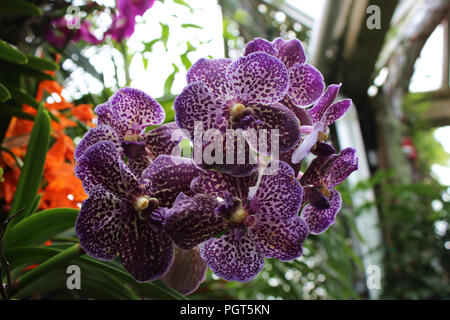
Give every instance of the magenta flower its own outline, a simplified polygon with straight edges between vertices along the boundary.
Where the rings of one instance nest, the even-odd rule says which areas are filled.
[[[137,15],[142,15],[149,9],[153,6],[155,0],[117,0],[116,7],[119,13],[118,15],[113,17],[113,22],[106,34],[110,34],[112,38],[118,42],[130,37],[134,32],[136,22],[135,19]]]
[[[104,40],[98,39],[90,32],[90,23],[85,19],[80,22],[80,28],[76,29],[69,29],[68,26],[69,22],[63,17],[59,17],[54,19],[50,23],[50,27],[44,35],[44,39],[51,44],[56,47],[61,48],[69,42],[77,42],[81,40],[94,45],[100,44]],[[72,21],[73,26],[75,21]]]
[[[298,214],[302,201],[303,189],[295,178],[292,168],[283,162],[279,162],[278,172],[273,175],[264,175],[254,196],[249,200],[249,187],[255,184],[255,175],[239,178],[217,172],[205,171],[192,181],[192,191],[210,195],[224,199],[215,209],[215,214],[221,216],[227,221],[226,226],[228,232],[217,238],[212,238],[200,244],[200,254],[214,273],[218,276],[227,280],[248,281],[256,276],[264,267],[264,257],[272,257],[284,261],[291,260],[298,257],[302,254],[302,245],[308,234],[308,228],[304,220]]]
[[[355,151],[352,147],[341,150],[341,153],[332,155],[327,157],[318,157],[311,162],[304,175],[300,178],[300,182],[304,188],[305,192],[304,202],[310,202],[303,209],[301,215],[305,220],[312,234],[320,234],[327,230],[334,222],[336,214],[340,209],[342,204],[342,200],[339,192],[333,188],[340,184],[354,171],[358,169],[358,159],[355,155]]]

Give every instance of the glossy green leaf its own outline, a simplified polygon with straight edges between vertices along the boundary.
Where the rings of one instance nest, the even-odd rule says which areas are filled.
[[[9,62],[10,62],[18,64],[24,64],[28,62],[27,57],[21,52],[3,40],[0,39],[0,58]]]
[[[26,66],[30,68],[38,70],[55,70],[59,69],[59,65],[52,61],[51,60],[39,58],[33,55],[29,54],[25,55],[27,56],[28,61],[25,66]]]
[[[179,72],[179,68],[174,64],[172,64],[173,68],[174,68],[173,72],[169,75],[165,81],[164,86],[164,94],[166,95],[171,93],[172,86],[175,79],[175,75]]]
[[[30,95],[24,89],[15,87],[13,86],[8,86],[8,88],[11,94],[13,99],[21,103],[26,104],[36,109],[38,109],[39,105],[39,103]]]
[[[0,13],[5,14],[10,14],[33,15],[41,15],[44,13],[43,12],[41,8],[33,4],[28,1],[22,0],[1,0],[0,3]]]
[[[49,147],[51,126],[50,128],[50,117],[42,105],[39,108],[30,137],[28,145],[27,152],[25,156],[24,163],[10,210],[10,214],[12,214],[24,207],[25,211],[13,220],[10,224],[8,229],[10,229],[13,225],[31,214],[32,209],[41,181],[47,152]]]
[[[204,28],[198,25],[194,24],[187,23],[189,24],[181,24],[181,27],[186,28],[193,28],[202,29]]]
[[[158,280],[146,283],[137,283],[124,269],[112,262],[106,262],[97,260],[85,255],[84,256],[71,260],[70,263],[81,264],[92,267],[107,273],[126,283],[133,286],[137,290],[149,298],[160,299],[178,299],[182,300],[187,298]],[[24,264],[38,264],[64,251],[49,247],[16,247],[4,251],[8,261],[9,259],[11,271],[24,266]]]
[[[69,208],[56,208],[41,211],[27,217],[12,227],[4,239],[4,244],[5,248],[17,246],[38,245],[67,230],[73,228],[78,214],[78,210]]]
[[[11,95],[7,88],[1,83],[0,84],[0,102],[3,102],[9,100],[11,97]]]

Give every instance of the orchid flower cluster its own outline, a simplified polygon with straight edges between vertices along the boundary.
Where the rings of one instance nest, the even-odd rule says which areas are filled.
[[[200,283],[208,266],[216,276],[229,281],[250,281],[263,269],[265,257],[288,261],[302,256],[303,243],[309,234],[321,234],[332,225],[342,203],[341,195],[334,188],[358,168],[358,161],[353,148],[342,149],[339,154],[328,140],[328,127],[345,113],[352,103],[348,98],[334,103],[341,85],[331,85],[326,89],[321,73],[307,62],[301,42],[296,39],[287,41],[279,38],[271,42],[258,38],[247,44],[243,56],[236,59],[199,59],[187,73],[187,85],[174,102],[175,122],[164,124],[165,112],[157,100],[134,88],[121,88],[105,103],[96,107],[98,125],[88,131],[76,149],[75,156],[77,160],[75,171],[89,197],[83,202],[75,228],[81,245],[88,254],[101,260],[113,260],[119,255],[124,267],[139,282],[151,281],[182,270],[176,257],[195,262],[198,268],[184,268],[200,273],[195,279]],[[181,157],[181,139],[190,139],[194,150],[192,157]],[[300,163],[309,153],[315,156],[304,173],[300,172]],[[260,148],[261,139],[253,134],[267,131],[270,143],[265,143],[266,148]],[[196,130],[215,133],[199,141]],[[229,137],[231,132],[235,133],[224,145],[220,135]],[[185,259],[189,251],[201,260]],[[180,290],[185,293],[192,291],[197,283]],[[202,161],[209,151],[213,161]]]

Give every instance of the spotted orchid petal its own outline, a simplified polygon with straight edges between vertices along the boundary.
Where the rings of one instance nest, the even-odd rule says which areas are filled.
[[[355,154],[356,150],[352,148],[346,148],[341,151],[334,159],[333,163],[332,163],[327,171],[325,178],[325,183],[329,188],[333,188],[341,183],[354,171],[358,169],[358,159]]]
[[[196,194],[192,198],[180,193],[175,202],[174,206],[167,211],[165,229],[177,246],[185,250],[189,250],[195,247],[202,242],[207,240],[225,229],[227,222],[225,218],[215,212],[218,202],[214,196],[202,194]]]
[[[314,123],[318,122],[322,120],[323,116],[326,111],[336,98],[338,94],[341,87],[341,84],[337,85],[338,84],[333,84],[329,86],[328,87],[325,92],[316,104],[310,109],[308,111]]]
[[[237,197],[242,200],[246,200],[248,195],[249,187],[254,185],[256,182],[256,174],[252,174],[251,176],[243,177],[236,177],[218,172],[214,171],[204,171],[200,173],[200,175],[192,180],[191,189],[194,193],[202,193],[225,199],[227,192],[232,196]]]
[[[305,157],[309,154],[312,147],[317,143],[319,136],[319,132],[323,131],[324,129],[323,125],[320,121],[313,126],[313,130],[311,133],[304,137],[302,142],[297,148],[294,152],[292,156],[292,162],[294,163],[298,163]]]
[[[262,52],[255,52],[245,56],[241,56],[230,65],[227,70],[227,77],[232,84],[235,91],[235,96],[238,101],[244,104],[270,104],[281,100],[288,90],[289,84],[289,76],[286,68],[280,60],[272,56]]]
[[[245,282],[250,280],[256,276],[263,268],[264,264],[264,255],[260,248],[250,240],[243,229],[235,228],[225,235],[218,238],[213,238],[201,244],[200,249],[200,254],[213,272],[213,273],[222,278],[229,281],[235,281]]]
[[[264,52],[270,55],[274,56],[276,55],[276,51],[272,43],[265,39],[261,38],[255,38],[255,39],[247,43],[247,44],[244,51],[244,55],[246,56],[254,52]]]
[[[287,94],[279,103],[283,104],[285,106],[291,110],[297,117],[300,122],[301,127],[302,126],[312,126],[313,124],[312,120],[307,110],[306,109],[296,105],[289,97]]]
[[[173,243],[166,233],[155,231],[151,223],[150,219],[141,220],[137,214],[130,214],[125,221],[119,248],[120,257],[125,268],[138,282],[145,282],[157,279],[166,273],[169,269],[174,257],[174,248]]]
[[[159,200],[159,206],[171,207],[179,193],[182,192],[189,194],[191,182],[194,178],[200,174],[200,170],[194,165],[191,159],[178,157],[174,157],[165,155],[161,155],[151,163],[148,167],[142,174],[141,183],[147,186],[147,193],[155,197]]]
[[[333,104],[325,111],[321,118],[321,122],[325,125],[323,126],[328,126],[332,124],[337,120],[343,116],[345,114],[352,104],[352,100],[350,99],[344,99]]]
[[[135,177],[139,178],[141,177],[143,172],[145,171],[152,161],[149,156],[143,156],[133,159],[128,159],[127,163],[127,167],[128,167]]]
[[[97,143],[85,151],[84,155],[79,159],[77,164],[75,167],[75,174],[82,182],[83,187],[89,195],[91,191],[96,185],[102,185],[105,189],[114,194],[121,197],[126,198],[129,190],[133,185],[137,184],[137,180],[131,172],[125,165],[120,157],[117,153],[116,145],[112,142],[108,141],[102,141]]]
[[[98,142],[103,141],[110,141],[114,143],[116,147],[118,155],[119,153],[120,155],[123,151],[120,144],[120,140],[115,130],[107,125],[100,125],[97,127],[91,128],[84,136],[80,142],[75,149],[74,155],[76,160],[80,159],[87,149],[92,146]]]
[[[308,227],[305,221],[296,215],[286,220],[279,217],[268,214],[255,216],[255,221],[248,229],[248,236],[263,252],[266,258],[275,258],[282,261],[288,261],[297,258],[302,255],[303,249],[302,245],[309,233]]]
[[[283,219],[288,219],[298,214],[302,202],[303,194],[303,190],[300,184],[295,178],[295,172],[287,163],[280,161],[273,161],[270,168],[265,169],[265,173],[262,177],[257,190],[250,203],[250,207],[256,214],[273,216]]]
[[[254,118],[258,120],[254,122],[249,126],[249,130],[254,130],[253,132],[258,134],[247,134],[249,144],[262,155],[269,155],[275,145],[279,152],[284,152],[293,148],[300,141],[300,127],[299,122],[295,114],[286,107],[280,104],[268,105],[259,105],[252,106]],[[264,146],[258,146],[258,142],[262,137],[263,133],[267,134],[266,142]],[[274,136],[276,133],[277,137]]]
[[[102,125],[106,125],[111,126],[114,122],[114,118],[112,113],[110,104],[109,102],[105,102],[105,103],[99,105],[95,108],[95,112],[98,116],[97,123],[99,126]]]
[[[160,155],[168,155],[181,156],[181,148],[176,149],[179,144],[183,138],[181,131],[176,124],[173,122],[171,123],[164,124],[154,129],[143,134],[144,139],[146,146],[150,153],[153,158],[156,158]]]
[[[124,221],[126,212],[126,202],[120,199],[100,185],[98,185],[92,188],[88,199],[83,201],[75,226],[75,231],[80,240],[80,244],[85,251],[91,256],[103,260],[113,260],[117,255]]]
[[[182,129],[186,129],[190,134],[192,140],[194,136],[195,123],[200,121],[200,129],[206,130],[214,128],[224,133],[227,128],[231,128],[228,120],[229,112],[225,105],[221,102],[217,100],[208,88],[203,82],[193,82],[185,87],[180,95],[174,100],[175,119],[178,126]]]
[[[204,280],[207,269],[207,265],[200,256],[199,249],[195,248],[191,250],[182,250],[178,248],[175,248],[175,258],[168,272],[164,276],[159,279],[160,280],[184,295],[188,295],[196,291],[202,281]]]
[[[288,69],[292,67],[297,64],[304,64],[306,61],[306,56],[305,52],[301,43],[298,39],[293,39],[287,41],[281,38],[276,38],[272,43],[277,52],[276,56],[285,64]]]
[[[217,99],[224,101],[232,98],[234,94],[232,86],[226,77],[226,71],[228,66],[232,63],[232,59],[208,59],[202,58],[191,66],[187,73],[187,80],[188,84],[199,81],[205,84],[209,88],[212,95]]]
[[[158,102],[145,93],[137,89],[126,87],[116,92],[109,101],[114,119],[112,125],[122,138],[128,135],[137,135],[143,133],[148,126],[157,125],[161,124],[164,120],[165,116],[164,110]]]
[[[320,234],[327,230],[335,221],[335,217],[341,208],[342,203],[342,199],[340,193],[336,190],[333,189],[329,191],[332,193],[328,199],[330,206],[328,209],[319,209],[315,207],[310,204],[306,205],[302,211],[301,216],[306,222],[309,228],[311,234]]]
[[[224,136],[219,132],[217,136],[213,136],[208,139],[204,138],[206,141],[201,145],[201,149],[195,146],[195,139],[194,142],[194,148],[193,152],[195,165],[204,170],[214,170],[237,177],[244,177],[253,174],[258,168],[258,162],[255,153],[249,145],[246,139],[245,133],[242,129],[230,130],[227,129]]]
[[[322,75],[317,69],[312,66],[308,64],[296,64],[291,68],[289,70],[290,85],[288,95],[293,102],[298,106],[308,106],[315,102],[319,98],[323,92],[325,85],[324,80]]]

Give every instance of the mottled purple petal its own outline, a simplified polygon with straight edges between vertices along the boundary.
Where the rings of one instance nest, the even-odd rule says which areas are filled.
[[[285,95],[283,99],[279,102],[294,112],[300,122],[301,126],[312,126],[313,124],[312,120],[308,112],[305,108],[299,107],[290,99],[288,95]]]
[[[252,106],[255,118],[260,121],[254,122],[249,126],[250,131],[255,129],[257,134],[249,135],[248,143],[260,154],[265,155],[269,155],[272,150],[272,146],[276,140],[272,141],[274,139],[273,134],[277,134],[271,130],[278,130],[278,142],[276,146],[279,152],[284,152],[293,148],[300,141],[300,124],[294,113],[284,106],[280,104],[270,105],[262,105],[261,104]],[[258,141],[265,132],[267,135],[266,143],[259,148]]]
[[[245,56],[241,56],[230,65],[227,70],[227,76],[233,85],[235,92],[236,99],[243,104],[270,104],[281,100],[286,93],[289,86],[289,76],[286,68],[280,60],[263,52],[255,52]]]
[[[114,120],[109,101],[99,105],[95,108],[95,112],[98,116],[97,125],[107,125],[111,126],[114,122]]]
[[[303,186],[311,185],[315,186],[319,186],[325,183],[324,179],[327,174],[329,168],[333,163],[337,156],[338,155],[334,154],[328,157],[318,157],[312,160],[305,172],[301,178],[300,181]]]
[[[325,179],[325,183],[330,189],[338,185],[350,175],[354,171],[358,169],[358,159],[355,154],[355,149],[351,148],[346,148],[341,151],[332,164],[328,170]]]
[[[196,291],[202,281],[204,280],[207,269],[207,265],[204,260],[200,256],[199,249],[195,248],[191,250],[182,250],[175,247],[175,258],[169,270],[160,280],[184,295],[188,295]]]
[[[264,256],[261,249],[250,240],[243,229],[233,229],[228,233],[218,238],[213,238],[203,243],[200,247],[200,255],[206,262],[215,275],[229,281],[235,281],[245,282],[250,280],[256,276],[263,268],[264,264]]]
[[[125,212],[123,206],[126,204],[101,186],[99,185],[93,188],[90,193],[89,198],[83,201],[75,226],[75,231],[80,240],[80,244],[89,255],[98,259],[105,260],[111,260],[115,258],[118,252]]]
[[[247,43],[246,47],[245,48],[244,55],[246,56],[254,52],[264,52],[270,55],[274,56],[276,55],[276,51],[274,48],[272,43],[265,39],[261,38],[255,38],[255,39]]]
[[[322,142],[317,142],[314,148],[311,149],[311,153],[317,156],[326,157],[331,155],[335,153],[336,151],[334,147],[331,144]]]
[[[215,213],[215,209],[218,204],[215,196],[203,194],[197,194],[192,198],[180,193],[173,207],[167,211],[165,229],[176,245],[182,249],[187,250],[192,249],[202,242],[207,240],[225,229],[227,222],[224,217]]]
[[[315,102],[319,98],[323,92],[325,85],[323,77],[321,73],[316,69],[312,66],[308,64],[297,64],[289,69],[290,85],[289,89],[288,94],[292,101],[298,106],[308,106]]]
[[[292,217],[298,214],[302,202],[303,194],[303,190],[300,184],[295,178],[294,170],[286,163],[281,161],[271,163],[275,167],[278,163],[278,169],[273,169],[274,172],[262,176],[260,183],[256,192],[250,203],[251,209],[257,214],[271,215],[272,216],[287,219]],[[267,168],[265,172],[269,172]]]
[[[145,170],[150,165],[151,161],[151,159],[147,156],[143,156],[138,158],[132,159],[128,159],[127,164],[128,167],[134,175],[135,176],[139,178]]]
[[[304,187],[304,203],[308,202],[314,207],[317,209],[328,209],[330,208],[330,204],[328,198],[322,192],[319,187],[313,186],[312,187],[308,186],[309,187]]]
[[[309,228],[311,234],[320,234],[327,230],[330,226],[334,223],[336,214],[340,210],[342,203],[342,199],[340,193],[335,189],[330,190],[331,194],[328,200],[330,204],[330,208],[321,210],[316,208],[309,204],[305,206],[302,212],[301,216],[306,222]]]
[[[101,141],[110,141],[114,143],[116,147],[118,155],[119,153],[120,155],[123,151],[120,145],[120,141],[116,131],[107,125],[100,125],[97,127],[91,128],[84,136],[83,138],[77,146],[74,153],[76,161],[80,158],[88,148]]]
[[[230,128],[229,117],[229,112],[228,108],[217,100],[205,84],[201,82],[195,82],[186,86],[180,95],[176,98],[174,103],[175,115],[175,119],[177,124],[180,128],[188,130],[191,135],[192,140],[194,136],[194,126],[196,121],[200,121],[203,127],[199,126],[205,131],[212,128],[218,129],[224,132],[226,128]]]
[[[214,171],[203,171],[199,176],[192,181],[191,188],[194,193],[202,193],[207,194],[225,199],[226,193],[229,192],[231,196],[235,196],[243,200],[247,199],[249,187],[254,185],[256,182],[256,174],[246,177],[233,177],[233,176]]]
[[[341,85],[342,84],[336,85],[338,84],[333,84],[329,86],[325,92],[316,104],[310,109],[308,111],[313,121],[316,122],[321,121],[323,115],[328,108],[333,102],[336,98],[339,92]]]
[[[303,137],[303,140],[299,147],[295,150],[292,156],[292,162],[294,163],[298,163],[306,156],[310,153],[311,148],[315,145],[318,140],[318,138],[319,132],[323,131],[323,127],[322,123],[319,122],[314,125],[313,130],[310,134],[305,137]]]
[[[294,39],[286,41],[280,38],[278,38],[273,41],[273,45],[277,52],[276,56],[285,64],[288,69],[297,64],[304,64],[306,61],[306,56],[305,52],[301,43],[298,39]]]
[[[225,135],[220,135],[223,141],[216,144],[217,140],[213,139],[202,143],[201,148],[197,147],[194,139],[194,150],[193,150],[195,165],[204,170],[214,170],[237,177],[245,177],[254,173],[258,168],[258,162],[255,153],[249,145],[244,134],[245,133],[242,129],[230,130],[227,129]],[[221,151],[221,155],[217,154]],[[201,156],[197,156],[199,152]]]
[[[232,98],[234,93],[233,88],[226,77],[226,71],[228,66],[232,63],[232,59],[208,59],[202,58],[192,65],[187,74],[187,83],[189,84],[195,82],[201,81],[209,88],[211,93],[216,99],[220,99],[223,101]]]
[[[170,207],[173,203],[180,192],[183,192],[189,194],[190,190],[191,181],[200,174],[200,170],[194,165],[191,159],[185,158],[162,155],[152,162],[146,170],[142,174],[142,182],[147,185],[148,193],[159,199],[160,206],[165,206]]]
[[[127,221],[125,222],[119,249],[120,253],[120,257],[125,268],[138,282],[145,282],[157,279],[167,272],[174,258],[174,246],[168,235],[163,232],[155,232],[149,219],[141,220],[137,213],[133,215],[129,215]]]
[[[152,157],[156,158],[160,155],[172,155],[181,156],[181,147],[179,150],[175,150],[183,138],[181,131],[178,127],[174,121],[170,123],[164,124],[154,129],[143,134],[144,140],[146,143],[147,148],[150,152]]]
[[[127,87],[119,90],[110,99],[111,110],[114,117],[114,122],[112,125],[116,130],[123,137],[127,135],[133,135],[142,133],[148,126],[161,124],[164,120],[165,116],[164,108],[154,99],[140,90]]]
[[[88,194],[97,185],[101,185],[107,190],[120,197],[126,197],[128,193],[129,187],[137,182],[132,174],[124,164],[121,158],[117,153],[116,146],[113,142],[107,141],[102,141],[89,148],[79,160],[75,168],[75,174],[80,179],[85,190]]]
[[[275,258],[282,261],[288,261],[297,258],[302,255],[303,249],[302,245],[309,233],[308,227],[305,221],[297,215],[287,220],[271,215],[264,215],[260,216],[257,216],[254,223],[248,229],[248,236],[263,252],[266,258]]]
[[[330,125],[340,118],[345,114],[352,104],[352,100],[350,99],[344,99],[333,104],[325,111],[321,118],[321,122],[326,126]]]

